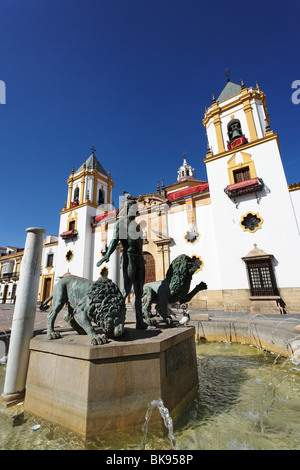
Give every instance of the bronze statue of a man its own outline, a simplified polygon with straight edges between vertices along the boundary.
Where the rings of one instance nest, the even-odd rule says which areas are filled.
[[[103,257],[97,264],[97,266],[109,261],[110,256],[116,250],[119,240],[123,247],[122,262],[122,279],[121,292],[125,299],[130,292],[133,285],[134,297],[134,306],[136,314],[136,328],[141,329],[145,329],[149,326],[143,321],[142,304],[142,299],[143,287],[145,279],[145,262],[143,254],[143,241],[141,227],[136,223],[135,218],[137,211],[137,200],[128,194],[121,206],[117,220],[114,226],[113,237],[106,253]]]

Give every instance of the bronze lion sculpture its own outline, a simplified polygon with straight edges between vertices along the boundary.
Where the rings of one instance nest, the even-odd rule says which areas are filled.
[[[148,325],[155,325],[156,321],[151,319],[151,307],[154,302],[157,313],[161,315],[165,323],[170,326],[172,325],[172,319],[169,314],[172,312],[168,305],[176,302],[185,303],[189,302],[199,291],[207,289],[206,283],[200,282],[190,293],[189,290],[193,274],[200,268],[200,262],[198,258],[194,257],[192,258],[183,254],[175,258],[167,271],[166,278],[162,281],[151,282],[144,285],[143,289],[142,304],[144,317]]]
[[[125,301],[118,287],[108,278],[100,278],[94,282],[83,278],[71,275],[68,275],[61,278],[54,287],[52,295],[41,304],[40,309],[46,311],[48,302],[53,299],[53,305],[47,317],[47,334],[49,339],[55,339],[59,337],[61,333],[54,331],[54,323],[58,313],[67,303],[68,311],[64,318],[78,334],[88,334],[93,345],[102,344],[107,343],[107,334],[111,334],[115,337],[119,337],[123,334],[126,312]],[[103,334],[97,334],[91,322],[102,328]]]

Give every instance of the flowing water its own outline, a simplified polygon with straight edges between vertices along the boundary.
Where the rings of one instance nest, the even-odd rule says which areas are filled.
[[[178,415],[172,416],[173,421],[168,420],[168,411],[160,401],[145,410],[145,423],[144,428],[108,434],[96,438],[85,440],[79,436],[47,421],[24,413],[22,404],[0,411],[0,449],[105,449],[118,450],[125,449],[138,450],[142,448],[157,450],[172,449],[174,443],[181,450],[254,449],[258,450],[283,449],[300,449],[300,365],[284,358],[277,358],[273,355],[245,345],[225,343],[204,343],[197,345],[199,387],[194,397]],[[165,425],[152,424],[150,417],[154,405],[165,414]],[[0,365],[0,393],[3,389],[5,370],[5,365]],[[36,424],[40,425],[37,430],[33,430]],[[173,445],[169,435],[174,439]]]
[[[168,431],[168,436],[173,450],[178,450],[178,445],[173,430],[173,422],[170,416],[169,411],[164,405],[163,401],[160,399],[156,399],[158,400],[154,400],[149,404],[145,419],[145,422],[142,428],[143,432],[143,439],[141,445],[141,450],[145,450],[146,448],[147,434],[148,430],[149,422],[152,412],[155,407],[159,410],[165,426]]]

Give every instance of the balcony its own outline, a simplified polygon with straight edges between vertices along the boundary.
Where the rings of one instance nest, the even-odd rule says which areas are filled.
[[[67,231],[60,234],[60,237],[65,240],[67,240],[77,238],[78,234],[78,231],[73,229],[68,231]]]
[[[227,186],[224,190],[228,197],[233,198],[246,194],[252,193],[254,192],[258,192],[262,190],[264,185],[263,180],[260,178],[254,178],[246,180],[233,184]]]
[[[13,272],[11,273],[5,273],[1,274],[0,278],[0,282],[3,282],[13,280],[18,280],[20,275],[20,273],[18,272]]]

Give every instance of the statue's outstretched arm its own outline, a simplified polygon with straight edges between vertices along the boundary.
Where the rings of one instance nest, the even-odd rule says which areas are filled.
[[[111,241],[107,251],[103,258],[97,262],[97,267],[106,262],[108,262],[111,255],[115,250],[119,242],[119,222],[118,220],[115,224],[114,228],[113,237]]]

